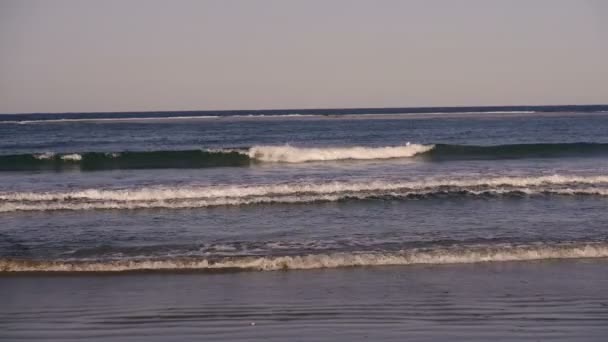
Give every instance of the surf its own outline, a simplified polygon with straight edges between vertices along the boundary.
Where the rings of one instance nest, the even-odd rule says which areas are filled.
[[[457,264],[568,259],[595,258],[608,258],[608,243],[577,243],[459,247],[416,249],[409,249],[392,252],[346,252],[284,256],[255,256],[204,258],[191,258],[185,257],[150,259],[86,260],[34,260],[0,259],[0,272],[122,272],[145,271],[183,271],[187,270],[208,271],[264,271],[326,269],[350,267],[393,266]]]
[[[318,161],[360,160],[407,158],[430,151],[434,148],[434,145],[429,145],[411,144],[409,143],[401,146],[369,147],[356,146],[354,147],[330,147],[314,148],[295,147],[287,145],[279,146],[255,146],[249,149],[248,154],[251,159],[266,162],[299,163]]]
[[[51,152],[0,156],[0,171],[69,171],[73,170],[88,171],[123,169],[193,168],[226,167],[243,167],[265,162],[284,163],[299,163],[317,161],[364,160],[376,159],[407,158],[433,149],[432,145],[407,144],[402,146],[370,147],[357,146],[353,147],[325,147],[315,148],[293,147],[288,145],[266,146],[255,146],[248,148],[231,148],[188,150],[132,151],[114,152],[99,152],[55,153]]]
[[[96,171],[120,169],[152,169],[228,167],[248,167],[263,163],[286,164],[299,164],[312,162],[325,163],[348,161],[360,161],[401,159],[405,158],[421,162],[440,162],[478,160],[500,160],[534,158],[560,158],[608,156],[608,143],[581,143],[489,145],[491,146],[474,145],[432,144],[407,144],[392,146],[340,146],[302,147],[286,145],[256,145],[249,147],[183,150],[96,152],[79,152],[59,153],[51,152],[10,155],[0,155],[0,171]]]
[[[531,196],[608,196],[608,176],[600,175],[594,176],[562,175],[557,174],[548,176],[465,178],[430,178],[415,180],[388,181],[384,180],[371,180],[356,182],[299,182],[279,184],[198,186],[194,185],[132,188],[128,189],[86,189],[70,191],[44,192],[0,192],[0,212],[113,209],[139,209],[154,208],[181,209],[226,206],[287,204],[300,204],[320,202],[333,202],[351,200],[406,200],[410,199],[503,197],[508,196],[522,197]]]

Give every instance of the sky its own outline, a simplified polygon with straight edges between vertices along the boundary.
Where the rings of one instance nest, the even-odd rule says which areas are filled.
[[[252,109],[508,105],[607,104],[608,99],[608,0],[380,0],[191,0],[0,0],[0,113]]]

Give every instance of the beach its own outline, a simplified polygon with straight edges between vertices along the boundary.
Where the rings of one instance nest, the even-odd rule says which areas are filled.
[[[406,339],[422,341],[459,341],[516,340],[603,341],[608,331],[608,264],[606,260],[514,262],[457,265],[373,267],[295,271],[221,273],[203,274],[196,272],[141,273],[131,274],[51,275],[42,274],[2,276],[0,280],[3,302],[0,312],[0,336],[3,340],[48,341],[82,340],[161,341],[219,340],[226,341],[264,340],[271,341],[396,341]]]

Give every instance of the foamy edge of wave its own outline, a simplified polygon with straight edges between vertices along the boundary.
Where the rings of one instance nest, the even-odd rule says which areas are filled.
[[[424,250],[415,249],[389,253],[347,253],[313,254],[294,256],[238,257],[221,258],[216,260],[207,259],[180,258],[153,260],[143,260],[139,259],[106,261],[71,261],[67,260],[47,261],[0,259],[0,272],[119,272],[152,270],[159,271],[197,270],[258,271],[297,270],[353,267],[431,264],[467,264],[493,262],[593,258],[608,258],[608,245],[603,243],[514,246],[504,246],[461,248],[428,249]]]
[[[499,196],[504,195],[573,195],[608,196],[608,176],[568,176],[554,175],[531,177],[502,177],[469,179],[426,179],[415,181],[398,181],[394,182],[380,181],[358,182],[297,183],[259,185],[191,186],[172,188],[149,188],[110,190],[89,189],[69,192],[26,192],[0,193],[0,212],[23,211],[110,209],[168,208],[172,209],[280,203],[306,203],[320,201],[337,201],[345,199],[370,199],[377,198],[400,199],[439,195]]]
[[[51,152],[46,152],[39,154],[35,154],[34,157],[35,159],[42,160],[46,160],[51,159],[55,157],[55,153]]]
[[[409,143],[401,146],[368,147],[357,146],[351,147],[295,147],[287,145],[277,146],[252,146],[246,154],[252,159],[265,162],[301,163],[305,162],[318,161],[357,160],[387,159],[400,158],[406,158],[430,151],[436,146],[434,145],[411,144]]]

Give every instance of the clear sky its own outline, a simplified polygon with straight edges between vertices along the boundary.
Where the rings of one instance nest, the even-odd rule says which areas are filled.
[[[347,107],[367,107],[547,104],[608,104],[608,0],[367,0],[216,0],[185,1],[125,0],[38,0],[0,0],[0,113],[40,112],[180,110]]]

